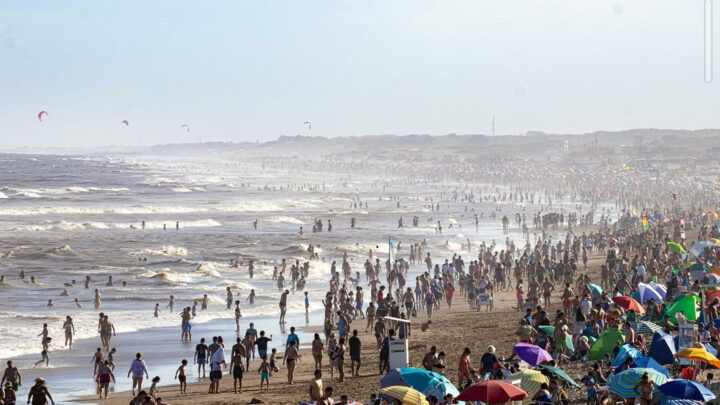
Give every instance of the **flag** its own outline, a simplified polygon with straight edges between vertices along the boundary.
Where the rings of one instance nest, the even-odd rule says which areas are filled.
[[[647,231],[649,228],[649,224],[647,218],[645,214],[643,214],[642,217],[642,226],[644,231]]]

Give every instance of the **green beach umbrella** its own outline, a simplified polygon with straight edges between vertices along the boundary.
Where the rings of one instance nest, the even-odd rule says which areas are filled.
[[[537,328],[541,331],[546,335],[552,337],[554,336],[555,328],[554,326],[548,325],[541,325]]]
[[[685,254],[687,253],[683,247],[683,246],[677,243],[673,242],[667,242],[667,245],[669,249],[673,252],[678,254],[679,255]]]
[[[699,314],[699,306],[700,298],[693,294],[684,297],[678,300],[670,306],[666,313],[669,316],[672,323],[677,324],[675,316],[677,313],[682,312],[689,321],[697,321]]]
[[[539,366],[541,372],[549,377],[556,376],[570,385],[579,388],[581,387],[564,371],[558,368],[551,366],[541,364]]]

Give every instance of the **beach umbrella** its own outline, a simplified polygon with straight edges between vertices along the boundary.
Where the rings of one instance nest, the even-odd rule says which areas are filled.
[[[676,354],[675,353],[675,357],[689,359],[687,360],[704,362],[720,368],[720,360],[719,360],[704,348],[687,348]]]
[[[478,401],[486,403],[504,403],[510,401],[518,401],[527,398],[528,394],[523,390],[512,384],[496,380],[490,380],[473,384],[467,388],[454,399],[462,401]]]
[[[647,321],[637,321],[635,322],[631,322],[631,327],[636,333],[641,334],[652,334],[658,331],[662,330],[662,327],[654,323]],[[627,328],[623,326],[622,330],[625,334],[627,332]]]
[[[549,377],[556,376],[558,377],[569,385],[579,388],[581,387],[564,371],[558,368],[551,366],[540,364],[539,368],[542,373]]]
[[[706,350],[714,356],[716,356],[717,358],[718,353],[716,349],[709,343],[707,343],[704,345]]]
[[[640,302],[644,303],[651,299],[662,302],[664,299],[665,294],[662,294],[649,284],[639,283],[638,286],[638,294],[640,298]]]
[[[645,310],[643,306],[634,299],[630,297],[626,296],[621,296],[619,297],[613,297],[613,302],[617,305],[628,310],[632,310],[640,314],[645,314]]]
[[[613,328],[605,330],[599,338],[592,344],[589,356],[589,360],[593,361],[597,360],[601,360],[604,358],[605,354],[612,353],[615,347],[617,341],[624,342],[625,338],[619,329]]]
[[[634,346],[629,344],[624,344],[626,345],[621,346],[617,354],[611,364],[612,367],[618,367],[622,365],[626,361],[629,356],[634,359],[643,355],[637,350]]]
[[[668,401],[666,405],[703,405],[703,402],[695,400],[687,399],[683,399],[675,398],[677,399],[672,399]]]
[[[456,397],[459,393],[456,387],[444,376],[435,372],[417,368],[401,368],[393,370],[380,380],[380,387],[397,386],[408,386],[419,391],[427,396],[434,395],[439,398],[444,398],[445,395],[450,394]]]
[[[654,358],[641,356],[634,359],[634,363],[637,367],[644,368],[650,368],[655,370],[659,372],[669,378],[670,376],[668,370],[653,359]]]
[[[685,254],[686,252],[682,245],[679,244],[674,242],[667,242],[667,247],[673,252],[679,255]]]
[[[623,398],[633,398],[638,396],[633,389],[641,380],[643,374],[647,373],[650,379],[655,383],[656,389],[667,381],[667,378],[662,374],[653,369],[647,368],[630,368],[619,373],[612,378],[609,384],[609,388],[610,392]]]
[[[542,383],[549,383],[549,379],[540,372],[536,370],[527,369],[511,375],[505,378],[508,381],[520,381],[520,386],[531,398],[538,392]]]
[[[548,325],[539,325],[541,326],[536,327],[546,335],[552,337],[554,336],[555,328],[554,326]]]
[[[712,249],[718,246],[716,244],[708,240],[709,241],[700,241],[693,244],[689,251],[689,255],[691,258],[695,258],[703,254],[706,247]]]
[[[664,301],[666,298],[667,287],[664,285],[651,281],[649,285],[654,288],[656,292],[658,292],[661,296]]]
[[[381,392],[386,395],[393,398],[400,400],[400,401],[409,405],[429,405],[425,395],[418,391],[410,387],[404,386],[388,386],[390,387],[381,388]]]
[[[541,363],[547,361],[553,360],[552,356],[545,350],[536,345],[532,344],[524,343],[520,342],[515,345],[514,348],[515,353],[523,360],[532,366],[536,366]]]
[[[671,305],[665,314],[669,316],[672,323],[677,324],[675,314],[681,311],[690,322],[697,320],[700,312],[699,307],[700,298],[695,293],[683,297]]]
[[[694,381],[682,379],[684,380],[678,380],[668,381],[659,387],[660,392],[667,396],[678,398],[702,401],[711,401],[717,397],[706,387]]]
[[[595,284],[590,284],[589,287],[591,291],[593,300],[598,299],[601,297],[604,290],[599,286]]]
[[[677,352],[673,337],[673,336],[663,331],[657,331],[654,335],[650,346],[649,355],[661,365],[668,364],[672,364],[674,361],[674,356]]]

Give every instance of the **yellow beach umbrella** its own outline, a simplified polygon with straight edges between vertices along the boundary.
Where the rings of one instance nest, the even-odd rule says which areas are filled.
[[[527,369],[511,375],[506,378],[506,381],[514,381],[519,380],[521,389],[528,393],[529,397],[523,402],[530,402],[532,397],[539,391],[542,383],[550,383],[547,377],[539,371]]]
[[[720,367],[720,360],[709,352],[703,348],[687,348],[674,355],[677,357],[688,359],[692,361],[698,361],[707,363],[712,365],[716,367]]]
[[[425,395],[418,391],[410,387],[406,386],[390,386],[380,389],[386,395],[397,399],[406,404],[411,405],[429,405]]]

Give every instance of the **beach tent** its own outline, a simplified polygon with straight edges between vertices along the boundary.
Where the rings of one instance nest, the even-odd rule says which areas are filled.
[[[652,342],[650,346],[649,357],[651,357],[661,365],[670,364],[674,363],[674,356],[677,352],[673,336],[663,331],[658,331],[653,336]]]
[[[615,347],[617,341],[624,342],[625,338],[619,329],[613,328],[609,329],[606,329],[603,333],[593,344],[590,351],[589,358],[590,361],[601,360],[604,358],[605,354],[612,353]]]
[[[678,312],[682,312],[689,321],[697,321],[700,314],[699,305],[700,299],[697,295],[693,294],[684,297],[672,304],[666,313],[669,316],[672,323],[677,324],[675,316]]]

